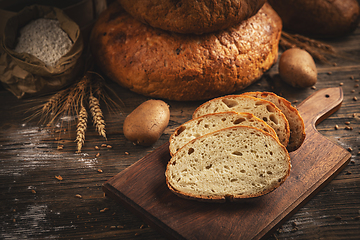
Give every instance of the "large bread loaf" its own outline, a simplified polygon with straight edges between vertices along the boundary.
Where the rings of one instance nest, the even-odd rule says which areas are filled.
[[[226,1],[220,0],[184,0],[180,1],[166,0],[144,0],[140,1],[128,0],[118,0],[125,10],[138,20],[153,27],[173,32],[189,34],[189,33],[198,34],[207,33],[225,29],[247,19],[257,13],[258,10],[262,7],[266,0],[230,0]]]
[[[322,38],[327,37],[340,37],[350,33],[356,29],[360,20],[360,10],[359,1],[355,0],[270,0],[268,1],[277,12],[282,19],[285,30],[296,33],[309,36]]]
[[[278,56],[278,47],[282,26],[281,20],[269,4],[265,4],[255,15],[239,24],[230,27],[224,30],[213,33],[199,35],[179,34],[151,27],[136,20],[115,1],[108,9],[101,14],[93,29],[91,37],[91,47],[94,58],[101,69],[108,77],[123,86],[137,93],[156,98],[162,98],[181,101],[204,100],[241,90],[258,80],[276,61]]]

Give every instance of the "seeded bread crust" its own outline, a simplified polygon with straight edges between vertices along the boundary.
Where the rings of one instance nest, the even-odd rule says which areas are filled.
[[[193,114],[193,118],[195,118],[211,113],[231,111],[240,112],[248,112],[253,114],[257,117],[263,120],[270,126],[274,129],[281,143],[286,147],[289,141],[290,133],[289,124],[285,116],[277,106],[271,102],[266,100],[243,95],[228,95],[223,97],[215,98],[206,102],[201,105],[195,110]]]
[[[213,32],[227,28],[251,17],[262,7],[266,0],[232,0],[228,1],[190,0],[175,1],[167,0],[144,0],[140,1],[128,0],[118,0],[122,7],[136,19],[153,27],[173,32],[189,34],[190,33],[199,34]]]
[[[291,167],[290,158],[286,148],[275,138],[270,134],[259,129],[247,126],[235,126],[213,132],[194,139],[182,147],[169,161],[165,173],[167,186],[174,193],[180,197],[202,201],[222,202],[229,201],[235,201],[241,199],[258,197],[268,193],[279,187],[285,180],[289,176]]]
[[[283,98],[273,93],[269,92],[247,92],[241,95],[246,95],[267,100],[275,104],[283,113],[286,117],[289,123],[290,135],[289,142],[287,146],[288,151],[294,151],[298,149],[302,144],[306,137],[305,130],[304,122],[300,114],[296,108],[292,106],[290,102]]]
[[[239,24],[215,33],[202,35],[178,34],[150,27],[134,19],[115,1],[99,17],[93,29],[91,37],[91,47],[94,58],[98,66],[109,78],[134,92],[154,98],[158,98],[181,101],[205,100],[234,92],[243,89],[259,79],[278,59],[278,47],[282,26],[281,20],[276,13],[267,3],[252,17]]]
[[[213,113],[209,114],[190,120],[178,127],[170,137],[169,142],[170,155],[173,156],[176,152],[180,148],[193,139],[214,131],[220,130],[220,129],[239,125],[244,126],[250,126],[258,128],[273,135],[277,139],[277,135],[273,128],[270,127],[267,123],[250,113],[224,112],[219,113]]]

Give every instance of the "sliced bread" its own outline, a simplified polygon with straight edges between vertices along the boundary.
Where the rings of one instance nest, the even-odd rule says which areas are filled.
[[[203,201],[234,201],[238,199],[258,197],[270,192],[280,186],[289,175],[291,167],[289,154],[284,146],[274,137],[270,134],[257,128],[246,126],[234,126],[213,132],[194,139],[178,150],[168,163],[165,174],[168,188],[174,193],[181,197]]]
[[[240,112],[248,112],[253,114],[257,117],[263,120],[270,126],[274,129],[281,143],[286,147],[288,143],[290,135],[289,124],[285,116],[278,107],[275,106],[272,102],[262,99],[241,95],[228,95],[223,97],[215,98],[206,102],[198,107],[193,114],[193,118],[195,118],[211,113],[231,111]]]
[[[294,151],[299,148],[302,144],[306,136],[304,122],[301,116],[296,108],[292,106],[290,102],[283,98],[273,93],[269,92],[247,92],[241,95],[246,95],[267,100],[275,104],[283,113],[287,119],[289,124],[290,131],[290,135],[289,142],[287,146],[288,151]]]
[[[231,112],[226,112],[207,114],[191,120],[185,123],[178,127],[170,137],[169,141],[170,143],[169,147],[171,156],[175,155],[175,152],[188,142],[196,138],[211,132],[225,128],[238,125],[251,126],[259,128],[272,135],[277,138],[276,132],[266,123],[262,120],[256,117],[250,113],[238,113],[230,111]]]

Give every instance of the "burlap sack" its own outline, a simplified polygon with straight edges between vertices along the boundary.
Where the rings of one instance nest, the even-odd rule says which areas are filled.
[[[72,83],[79,74],[82,69],[81,53],[82,54],[84,45],[79,26],[59,9],[53,7],[34,5],[26,8],[15,14],[0,14],[0,18],[8,18],[6,19],[0,19],[0,21],[5,22],[4,26],[0,27],[2,30],[0,42],[0,80],[6,88],[13,93],[16,97],[21,98],[29,96],[44,94],[58,90]],[[69,52],[60,58],[59,62],[54,66],[46,66],[45,63],[34,56],[26,53],[18,53],[13,50],[17,44],[18,31],[29,22],[39,18],[57,19],[60,23],[62,29],[68,34],[69,38],[73,41],[73,45]]]

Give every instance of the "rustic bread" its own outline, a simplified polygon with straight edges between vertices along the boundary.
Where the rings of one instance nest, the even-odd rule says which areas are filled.
[[[289,31],[299,34],[321,38],[328,37],[340,37],[348,34],[354,31],[358,26],[360,19],[360,6],[358,0],[278,0],[269,0],[269,2],[283,20],[284,28]]]
[[[144,23],[154,27],[173,32],[189,34],[190,33],[199,34],[212,32],[225,29],[251,17],[262,7],[266,0],[232,0],[228,1],[190,0],[175,1],[169,0],[145,0],[141,1],[127,0],[118,0],[122,7],[136,19]]]
[[[227,96],[216,98],[208,101],[199,106],[193,113],[193,118],[197,118],[197,117],[211,113],[220,112],[230,111],[241,112],[248,112],[253,114],[257,117],[263,120],[270,126],[274,129],[281,143],[286,147],[288,143],[290,135],[289,124],[284,114],[274,104],[269,101],[262,99],[241,95],[227,95]]]
[[[150,27],[134,19],[115,1],[99,17],[93,29],[91,37],[91,47],[94,58],[100,69],[111,79],[123,86],[137,93],[155,98],[183,101],[204,100],[230,93],[243,89],[260,78],[276,61],[278,56],[278,45],[282,27],[281,20],[272,8],[267,3],[252,17],[242,23],[212,34],[194,35],[186,34],[178,34]]]
[[[276,132],[267,124],[262,120],[249,113],[223,112],[219,113],[213,113],[209,114],[190,120],[178,127],[170,137],[169,142],[170,155],[174,155],[177,150],[193,139],[214,131],[229,127],[238,125],[255,127],[269,133],[277,138]]]
[[[278,187],[283,183],[289,174],[291,167],[289,154],[284,146],[275,138],[270,134],[259,129],[247,126],[235,126],[216,131],[194,139],[181,148],[169,161],[165,174],[168,187],[174,193],[182,197],[200,200],[222,201],[256,197],[266,194]]]
[[[302,118],[297,109],[292,106],[290,102],[283,98],[273,93],[269,92],[247,92],[241,95],[246,95],[267,100],[273,103],[280,109],[287,119],[289,124],[290,131],[290,135],[289,142],[287,146],[288,151],[293,151],[299,148],[302,144],[306,136],[304,122]]]

